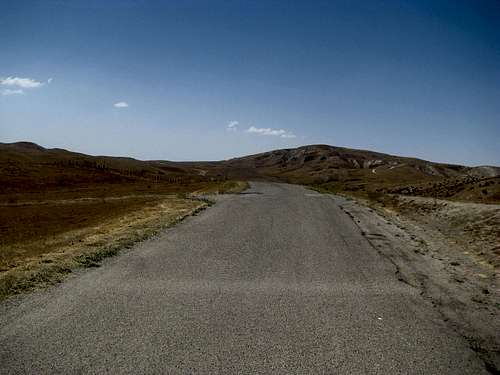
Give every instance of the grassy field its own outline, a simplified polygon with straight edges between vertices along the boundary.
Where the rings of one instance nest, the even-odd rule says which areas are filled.
[[[196,197],[214,194],[239,192],[249,186],[244,182],[227,180],[224,176],[214,175],[205,178],[197,169],[180,168],[165,162],[145,162],[127,158],[96,157],[55,149],[48,150],[29,143],[0,145],[0,299],[40,286],[57,282],[77,268],[98,266],[100,260],[153,235],[163,228],[170,226],[208,206],[210,202]]]
[[[67,203],[33,204],[2,209],[2,236],[0,266],[0,299],[39,286],[57,282],[66,274],[79,267],[95,267],[102,258],[113,255],[139,241],[149,237],[161,229],[169,226],[207,206],[207,202],[175,197],[139,197],[100,202],[92,201],[82,203]]]
[[[64,191],[59,192],[61,199],[55,199],[57,192],[37,193],[35,198],[29,194],[23,201],[18,194],[15,200],[4,197],[0,212],[0,299],[39,286],[56,282],[76,268],[97,266],[102,258],[116,254],[120,250],[153,235],[163,228],[170,226],[208,206],[210,203],[195,196],[219,193],[236,193],[247,188],[247,183],[235,181],[216,182],[212,182],[175,189],[170,186],[162,192],[159,187],[153,192],[121,187],[107,192],[97,189],[87,189],[85,194],[81,191],[72,192]]]

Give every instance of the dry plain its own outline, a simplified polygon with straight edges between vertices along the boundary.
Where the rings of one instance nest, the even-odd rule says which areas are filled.
[[[133,371],[132,358],[152,370],[166,367],[177,373],[190,368],[202,371],[229,372],[239,356],[239,371],[251,368],[277,372],[326,369],[371,373],[464,373],[497,372],[499,367],[500,295],[499,278],[500,240],[499,169],[495,167],[466,167],[321,145],[281,150],[218,162],[172,162],[85,155],[24,142],[0,145],[0,291],[4,316],[2,323],[3,355],[11,371],[49,372],[49,365],[61,372]],[[153,361],[145,351],[143,361],[129,353],[145,342],[123,346],[116,336],[124,328],[103,317],[100,328],[111,340],[81,330],[94,331],[88,318],[113,310],[119,300],[146,306],[144,311],[131,308],[120,312],[129,324],[138,324],[136,334],[157,342],[160,357]],[[102,340],[117,347],[113,354],[124,359],[110,366],[107,355],[96,353],[79,341],[53,357],[41,347],[57,349],[70,328],[64,328],[64,319],[80,322],[71,331],[95,345]],[[86,315],[61,316],[62,331],[52,327],[40,307],[57,316],[56,309],[81,309]],[[370,312],[382,309],[386,315],[373,318],[388,323],[391,332],[373,330]],[[384,355],[358,343],[361,339],[393,353]],[[175,228],[167,229],[215,203],[214,207]],[[349,358],[353,352],[364,353],[364,362],[355,364]],[[25,367],[18,367],[10,360],[26,354]],[[306,185],[312,190],[266,182],[272,181]],[[153,325],[142,325],[135,318],[149,316]],[[224,320],[232,328],[226,335],[219,330]],[[243,351],[245,344],[257,352],[254,358]],[[346,341],[351,334],[359,338],[356,345]],[[14,330],[15,325],[29,327],[31,332]],[[120,253],[125,254],[109,262],[104,259]],[[171,332],[177,326],[185,339]],[[302,331],[303,347],[295,336]],[[120,284],[106,283],[117,276]],[[58,287],[40,288],[64,281]],[[283,318],[278,322],[265,312]],[[242,323],[244,313],[252,324]],[[12,297],[32,290],[35,294]],[[230,309],[234,304],[248,310]],[[96,304],[90,309],[79,304]],[[409,310],[418,317],[410,320]],[[251,179],[253,190],[246,190]]]

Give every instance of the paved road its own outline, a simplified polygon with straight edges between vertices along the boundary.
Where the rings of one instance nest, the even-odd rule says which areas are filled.
[[[291,185],[255,183],[249,193],[227,197],[201,215],[191,218],[121,256],[110,259],[100,268],[87,271],[50,290],[24,297],[18,302],[0,306],[0,373],[187,373],[378,374],[485,374],[484,367],[464,341],[447,328],[438,314],[419,295],[418,291],[396,280],[394,267],[372,248],[349,217],[341,211],[337,200]]]

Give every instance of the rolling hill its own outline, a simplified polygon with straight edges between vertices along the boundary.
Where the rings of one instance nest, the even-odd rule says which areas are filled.
[[[365,173],[376,175],[382,175],[384,179],[393,179],[397,181],[407,180],[412,181],[431,178],[445,178],[469,175],[479,177],[492,177],[500,174],[500,167],[468,167],[459,165],[436,163],[414,158],[395,156],[377,152],[344,148],[325,145],[311,145],[290,149],[283,149],[232,159],[226,162],[227,167],[236,170],[255,170],[260,175],[276,177],[292,181],[325,182],[338,180],[347,175],[347,171]]]
[[[126,157],[92,156],[56,148],[48,149],[30,142],[17,142],[15,143],[0,143],[0,194],[42,190],[57,190],[67,188],[83,188],[94,185],[150,184],[152,182],[159,182],[176,184],[200,182],[207,179],[188,168],[182,168],[163,161],[142,161]]]
[[[294,183],[319,185],[334,191],[358,192],[366,194],[375,192],[407,194],[485,201],[497,200],[500,171],[500,167],[486,166],[472,167],[432,162],[415,158],[396,156],[377,152],[322,145],[312,145],[289,149],[283,149],[221,161],[202,162],[143,161],[126,157],[92,156],[60,149],[48,149],[29,142],[0,143],[0,193],[31,191],[44,189],[74,188],[95,185],[149,184],[156,182],[166,185],[193,184],[225,179],[242,180],[262,179]]]
[[[488,203],[500,201],[500,168],[492,166],[470,167],[466,166],[432,162],[415,158],[396,156],[377,152],[322,145],[311,145],[290,149],[282,149],[233,159],[223,162],[227,174],[232,178],[269,178],[292,183],[311,184],[335,192],[345,192],[362,195],[385,193],[396,193],[406,195],[417,195]]]

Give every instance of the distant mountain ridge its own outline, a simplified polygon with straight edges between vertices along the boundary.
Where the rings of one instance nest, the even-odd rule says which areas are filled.
[[[449,178],[458,176],[471,175],[478,177],[491,177],[500,175],[500,167],[487,166],[473,167],[442,163],[431,162],[415,158],[396,156],[373,151],[352,149],[325,145],[310,145],[289,149],[283,149],[231,159],[225,162],[228,167],[236,169],[256,169],[262,174],[294,180],[303,178],[310,179],[328,180],[330,178],[334,179],[345,171],[367,171],[372,174],[383,173],[387,175],[392,171],[399,174],[401,170],[409,172],[412,176]]]
[[[311,145],[295,148],[281,149],[222,161],[202,162],[143,161],[127,157],[93,156],[57,148],[48,149],[31,142],[17,142],[15,143],[0,143],[0,180],[6,187],[15,178],[19,184],[23,182],[37,184],[38,180],[49,178],[60,180],[60,175],[77,176],[82,181],[91,178],[97,178],[105,180],[162,179],[196,179],[201,180],[218,178],[245,179],[269,179],[297,183],[320,183],[332,181],[360,181],[366,183],[382,182],[396,185],[467,176],[478,178],[500,176],[500,168],[492,166],[469,167],[451,164],[431,162],[415,158],[396,156],[373,151],[352,149],[325,145]]]

